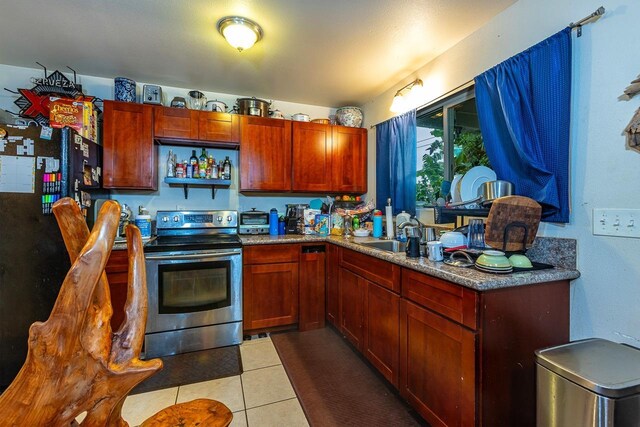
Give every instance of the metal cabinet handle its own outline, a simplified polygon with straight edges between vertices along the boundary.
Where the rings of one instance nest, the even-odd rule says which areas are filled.
[[[145,256],[145,260],[165,260],[169,259],[174,260],[188,259],[203,258],[208,258],[229,256],[236,255],[241,255],[241,252],[219,252],[221,253],[193,254],[189,254],[177,255],[173,254],[169,255],[149,255]]]

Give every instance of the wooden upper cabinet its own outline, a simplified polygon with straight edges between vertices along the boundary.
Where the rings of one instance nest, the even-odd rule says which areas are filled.
[[[198,139],[198,111],[179,108],[170,108],[159,106],[154,106],[154,138],[161,138],[190,139]]]
[[[211,112],[159,106],[154,106],[154,138],[161,141],[166,140],[179,145],[200,142],[202,146],[207,143],[239,143],[239,116],[226,113]]]
[[[103,127],[103,187],[111,189],[134,189],[157,190],[157,151],[154,146],[153,139],[153,107],[149,105],[111,101],[104,100]]]
[[[332,162],[331,145],[331,127],[323,124],[304,122],[293,122],[292,177],[292,191],[321,192],[331,192],[331,166]]]
[[[239,128],[239,116],[234,114],[200,111],[198,115],[198,131],[199,139],[204,141],[231,142],[235,143],[239,142],[240,129]]]
[[[240,116],[240,142],[241,146],[239,163],[240,179],[240,191],[291,191],[291,121],[249,116]]]
[[[367,132],[365,128],[355,128],[340,126],[332,126],[332,160],[331,185],[332,191],[339,193],[365,193],[367,190]]]

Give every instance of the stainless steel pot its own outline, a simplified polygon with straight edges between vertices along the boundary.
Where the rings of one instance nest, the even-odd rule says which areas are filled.
[[[451,207],[466,205],[473,203],[478,203],[483,206],[489,205],[496,199],[502,197],[513,195],[514,187],[511,182],[502,180],[497,180],[493,181],[489,181],[484,183],[478,188],[477,197],[471,200],[448,204]]]
[[[226,113],[228,108],[226,104],[224,102],[216,100],[212,100],[207,102],[207,111],[218,112]]]
[[[272,103],[253,97],[251,98],[240,98],[236,101],[238,112],[239,114],[256,116],[265,117],[269,117],[269,108]]]

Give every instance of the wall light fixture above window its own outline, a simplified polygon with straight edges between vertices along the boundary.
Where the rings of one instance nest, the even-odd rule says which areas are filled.
[[[399,89],[394,96],[390,109],[391,112],[397,113],[406,111],[416,106],[422,95],[423,89],[423,84],[422,80],[418,78]]]
[[[262,28],[255,22],[243,17],[233,16],[228,16],[219,20],[217,24],[217,28],[220,33],[232,47],[236,48],[240,52],[251,47],[262,38],[263,34]]]

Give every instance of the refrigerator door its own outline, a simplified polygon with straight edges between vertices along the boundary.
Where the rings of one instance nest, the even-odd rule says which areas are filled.
[[[43,196],[45,158],[60,159],[60,130],[54,130],[50,140],[40,138],[41,127],[17,128],[1,126],[8,134],[0,143],[0,156],[18,158],[27,161],[32,157],[34,168],[34,191],[21,193],[3,191],[8,187],[0,185],[0,253],[0,349],[0,391],[7,387],[20,369],[26,357],[29,326],[34,322],[47,320],[70,264],[61,235],[54,217],[43,213]]]

